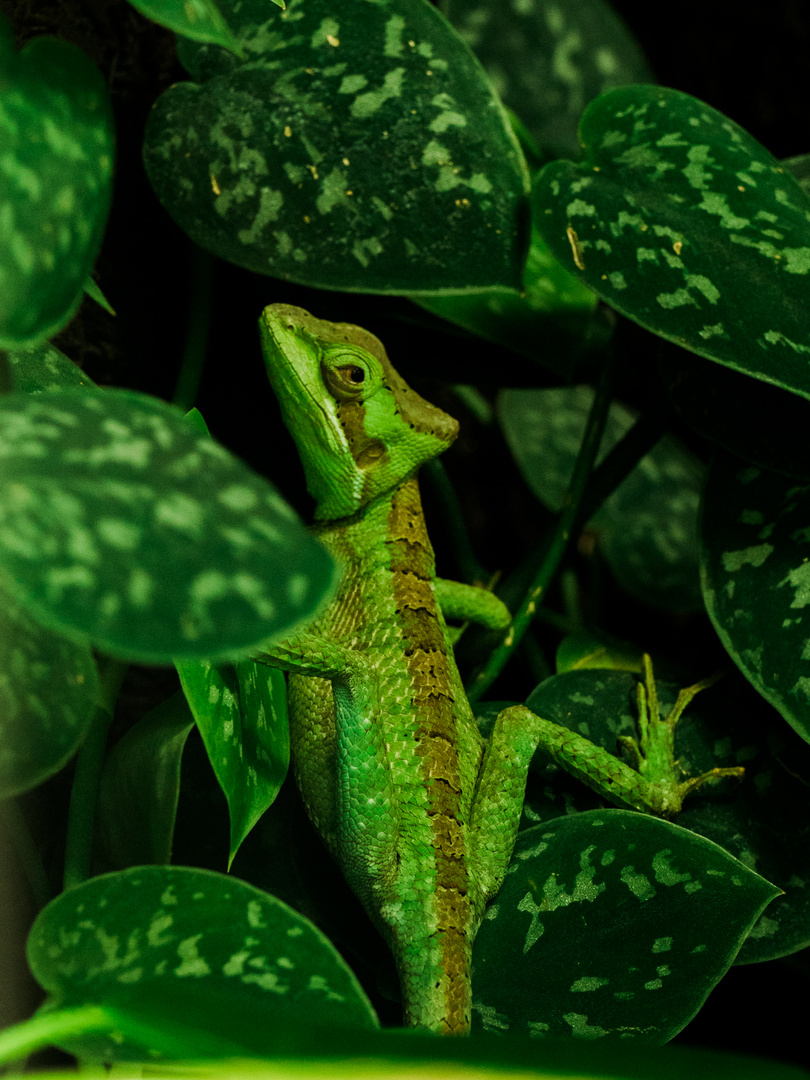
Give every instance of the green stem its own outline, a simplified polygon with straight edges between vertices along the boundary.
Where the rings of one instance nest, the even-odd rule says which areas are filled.
[[[100,698],[86,738],[78,754],[69,804],[63,887],[67,889],[79,884],[90,876],[93,835],[98,791],[105,753],[108,731],[119,689],[128,665],[118,661],[106,660],[101,672]]]
[[[107,1031],[110,1027],[110,1017],[103,1007],[95,1005],[84,1005],[76,1008],[40,1013],[25,1021],[7,1028],[0,1032],[0,1064],[18,1061],[41,1049],[60,1043],[64,1039],[99,1031]]]
[[[17,857],[25,875],[35,903],[38,910],[45,906],[52,897],[52,888],[40,854],[16,799],[9,798],[0,801],[0,823]]]
[[[185,412],[193,407],[198,391],[204,366],[209,332],[214,260],[213,256],[199,248],[195,248],[192,255],[191,272],[191,291],[186,341],[179,375],[175,390],[173,402]]]
[[[571,479],[556,526],[545,548],[541,564],[500,644],[491,653],[485,666],[474,674],[467,692],[470,702],[477,701],[499,675],[523,637],[545,595],[546,590],[557,571],[574,533],[574,527],[581,518],[581,509],[586,487],[602,438],[610,404],[613,369],[612,359],[608,358],[603,368]]]

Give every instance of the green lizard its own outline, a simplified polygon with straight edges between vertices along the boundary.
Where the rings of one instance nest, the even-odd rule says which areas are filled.
[[[516,705],[502,711],[486,744],[479,733],[454,660],[444,618],[476,621],[491,627],[507,627],[511,617],[502,603],[488,590],[435,577],[434,554],[425,528],[416,477],[417,468],[449,447],[459,430],[456,421],[418,396],[393,369],[378,338],[356,326],[324,322],[293,306],[266,307],[259,324],[267,367],[286,424],[295,440],[316,505],[314,531],[343,567],[342,583],[327,609],[300,633],[272,645],[257,658],[288,671],[292,750],[296,779],[310,818],[393,951],[399,973],[406,1024],[444,1033],[467,1033],[471,1022],[471,946],[487,902],[497,893],[512,852],[520,818],[528,766],[539,742],[559,763],[616,803],[668,816],[680,807],[671,748],[662,768],[670,770],[668,786],[661,787],[646,732],[674,726],[676,709],[660,726],[651,667],[645,682],[641,751],[635,748],[638,771],[578,736]],[[680,797],[721,770],[681,785]]]

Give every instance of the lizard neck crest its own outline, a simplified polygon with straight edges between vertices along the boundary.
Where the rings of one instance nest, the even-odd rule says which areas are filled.
[[[355,325],[318,320],[304,310],[287,305],[272,305],[264,310],[260,323],[269,378],[280,402],[284,421],[296,441],[307,479],[307,488],[316,501],[315,519],[330,520],[351,515],[377,497],[396,487],[420,466],[449,448],[458,433],[458,422],[414,392],[391,365],[378,338]]]

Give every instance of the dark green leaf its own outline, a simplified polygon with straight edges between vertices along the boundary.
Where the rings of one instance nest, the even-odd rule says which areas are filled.
[[[0,400],[0,565],[10,589],[49,626],[89,638],[106,652],[155,664],[173,659],[232,658],[311,614],[329,589],[335,572],[331,558],[302,526],[272,487],[212,440],[197,433],[178,411],[154,399],[128,391],[73,390],[34,395],[8,395]]]
[[[507,119],[474,57],[427,0],[344,0],[337,9],[329,0],[293,0],[282,14],[262,0],[230,1],[221,8],[251,60],[241,67],[220,50],[186,44],[181,56],[200,83],[177,84],[164,93],[149,115],[144,150],[146,168],[157,195],[181,227],[202,247],[251,270],[319,287],[376,292],[429,292],[494,286],[519,287],[526,242],[527,169]]]
[[[14,386],[17,391],[27,393],[35,393],[43,391],[76,388],[92,388],[96,385],[77,365],[55,347],[47,342],[41,344],[26,346],[8,352]]]
[[[209,663],[185,663],[177,665],[184,691],[203,739],[211,765],[228,802],[230,821],[230,837],[229,868],[242,842],[277,795],[288,769],[290,752],[284,673],[248,659],[233,666],[215,667]]]
[[[810,823],[805,812],[810,774],[810,750],[782,722],[777,713],[741,678],[724,678],[715,686],[700,693],[690,704],[676,727],[675,752],[684,776],[698,776],[715,767],[744,766],[745,774],[741,781],[728,778],[701,787],[688,796],[676,823],[717,843],[745,865],[784,890],[755,925],[740,952],[739,962],[755,962],[792,953],[810,943],[810,892],[804,884],[810,879]],[[572,672],[544,680],[526,702],[537,713],[584,736],[613,754],[620,754],[618,738],[637,735],[636,678],[616,672],[591,670]],[[552,764],[538,751],[532,766],[540,781],[530,785],[526,821],[541,820],[594,808],[598,797]],[[664,715],[675,702],[679,686],[657,680],[657,690]]]
[[[541,824],[520,834],[507,877],[477,936],[474,949],[474,1015],[480,1028],[517,1034],[598,1039],[601,1045],[627,1039],[656,1045],[668,1041],[690,1021],[732,962],[751,926],[778,890],[714,844],[678,826],[629,811],[597,810]]]
[[[30,789],[58,771],[78,748],[91,722],[97,701],[98,681],[94,662],[88,645],[74,643],[40,625],[5,589],[0,589],[0,798],[6,798]]]
[[[698,571],[697,523],[702,470],[700,463],[676,439],[666,436],[639,462],[592,519],[609,566],[622,587],[648,603],[679,612],[701,607]],[[571,477],[593,398],[591,387],[581,386],[539,390],[505,390],[498,397],[498,414],[508,445],[527,483],[546,507],[558,512]],[[633,413],[616,402],[610,409],[600,453],[601,459],[633,425]]]
[[[109,205],[113,162],[113,128],[108,92],[99,71],[82,51],[67,42],[47,37],[33,39],[16,55],[9,35],[0,35],[0,129],[3,133],[3,166],[0,178],[0,347],[11,348],[49,338],[68,322],[78,306],[100,244]]]
[[[99,792],[98,837],[105,859],[112,868],[120,869],[141,864],[168,864],[171,860],[173,835],[179,794],[181,759],[186,740],[194,725],[194,718],[181,691],[177,692],[141,718],[117,743],[106,759]]]
[[[128,991],[148,995],[151,990],[180,1007],[191,1004],[197,1023],[206,1031],[223,1034],[220,1013],[230,1014],[242,1000],[249,1011],[263,1005],[270,1028],[305,1017],[307,1021],[374,1025],[374,1013],[356,979],[330,943],[311,923],[275,898],[239,880],[194,868],[145,866],[95,878],[60,895],[40,913],[29,936],[28,959],[35,976],[57,1007],[125,1003]],[[83,1056],[119,1060],[148,1058],[151,1047],[108,1038],[71,1039],[70,1048]],[[194,1044],[178,1049],[188,1058],[195,1057]]]
[[[652,86],[634,86],[610,91],[588,106],[579,125],[584,160],[576,164],[562,160],[545,166],[537,180],[534,200],[537,224],[555,255],[612,306],[654,332],[701,355],[806,396],[810,396],[810,319],[807,302],[807,276],[810,271],[810,202],[794,177],[743,129],[707,105],[681,92]]]
[[[416,302],[428,310],[486,339],[505,346],[565,376],[571,369],[572,361],[587,347],[604,343],[610,335],[610,329],[602,317],[595,295],[560,265],[536,230],[533,230],[522,292],[498,290],[418,298]]]
[[[574,155],[578,153],[577,122],[587,103],[601,93],[623,84],[655,81],[640,48],[618,16],[603,0],[534,0],[504,4],[494,0],[448,0],[442,10],[477,55],[500,97],[524,122],[541,147],[550,157]]]
[[[732,457],[718,457],[709,471],[704,497],[701,530],[702,583],[706,607],[725,649],[757,690],[773,705],[804,739],[810,742],[810,658],[807,647],[810,625],[807,609],[810,602],[810,486],[797,484],[792,479],[744,465]]]

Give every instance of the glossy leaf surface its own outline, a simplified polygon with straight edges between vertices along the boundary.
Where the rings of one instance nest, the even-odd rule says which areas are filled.
[[[651,86],[635,86],[613,90],[594,101],[583,114],[579,132],[584,154],[580,162],[554,161],[541,171],[533,193],[537,224],[555,255],[613,307],[666,339],[735,369],[810,397],[810,316],[806,300],[810,258],[810,201],[794,177],[743,129],[707,105],[679,91]]]
[[[283,672],[247,659],[232,666],[215,667],[208,662],[179,664],[178,669],[185,694],[203,739],[210,762],[228,802],[230,821],[229,867],[242,842],[265,811],[274,801],[287,773],[290,755],[289,732],[286,708],[286,684]]]
[[[190,1010],[202,1028],[213,1035],[224,1035],[222,1021],[242,1003],[254,1015],[262,1009],[269,1029],[296,1019],[373,1026],[374,1014],[356,979],[327,939],[311,923],[277,899],[237,879],[193,868],[146,866],[94,878],[60,895],[40,913],[29,936],[28,957],[33,973],[55,1004],[62,1008],[89,1003],[126,1005],[128,993],[161,995],[169,1008]],[[70,1040],[70,1048],[84,1057],[111,1060],[149,1059],[151,1046],[109,1037]],[[193,1046],[177,1047],[191,1058]]]
[[[714,842],[785,892],[770,904],[743,944],[737,962],[757,962],[793,953],[810,943],[810,827],[805,810],[810,779],[810,749],[782,723],[780,716],[741,677],[727,677],[698,694],[681,717],[675,732],[675,755],[684,777],[701,775],[714,767],[745,767],[743,779],[725,778],[699,787],[687,797],[675,823]],[[622,756],[619,738],[638,736],[635,676],[614,671],[580,670],[546,679],[530,696],[527,703],[538,714],[585,737],[616,756]],[[538,752],[532,764],[533,775],[524,811],[527,824],[584,811],[606,805],[600,797]],[[673,706],[680,685],[655,680],[663,715]]]
[[[84,737],[92,719],[98,695],[98,678],[90,648],[85,644],[73,642],[39,624],[5,589],[0,589],[0,798],[6,798],[33,788],[58,771],[76,750]]]
[[[142,864],[167,864],[171,861],[173,836],[180,788],[180,769],[183,750],[188,736],[194,727],[194,719],[180,690],[141,718],[115,745],[106,758],[99,791],[97,834],[108,868],[121,869]]]
[[[810,630],[810,486],[746,465],[731,457],[719,457],[710,469],[703,503],[701,550],[703,592],[708,613],[728,653],[752,684],[784,717],[802,737],[810,743],[810,657],[806,646]]]
[[[251,270],[319,287],[376,292],[426,292],[495,286],[519,287],[526,242],[527,169],[501,105],[494,96],[476,60],[427,0],[344,0],[338,10],[327,0],[293,0],[283,13],[260,0],[230,1],[221,8],[250,59],[241,66],[221,50],[185,43],[180,55],[197,82],[175,84],[159,98],[148,119],[144,150],[146,168],[157,195],[180,226],[202,247]]]
[[[8,353],[15,390],[25,393],[35,393],[47,390],[54,390],[74,388],[92,388],[96,385],[77,365],[58,349],[49,343],[45,342],[35,345],[23,346]]]
[[[178,411],[152,398],[127,391],[74,390],[27,396],[14,394],[0,400],[0,569],[14,592],[45,624],[90,639],[106,652],[152,663],[169,662],[173,658],[232,657],[311,614],[332,582],[333,562],[268,483],[207,437],[197,434]]]
[[[114,145],[111,110],[105,81],[89,58],[74,45],[49,37],[33,38],[17,55],[5,17],[0,14],[0,69],[4,76],[0,92],[0,129],[3,133],[3,165],[0,180],[0,347],[11,348],[50,337],[66,324],[78,306],[100,244],[110,200]]]
[[[478,934],[474,948],[474,1014],[478,1026],[490,1031],[535,1036],[570,1036],[607,1043],[624,1039],[653,1044],[665,1043],[687,1024],[728,968],[753,923],[778,890],[714,844],[672,824],[626,810],[594,811],[552,821],[520,833],[507,877]],[[509,956],[509,977],[504,973],[504,957]]]
[[[648,603],[677,611],[695,610],[701,606],[698,570],[697,517],[702,474],[700,462],[675,439],[665,435],[606,500],[591,521],[609,565],[621,586]],[[555,512],[560,509],[575,464],[594,394],[589,386],[544,389],[504,390],[498,396],[498,414],[509,448],[525,480],[543,504]],[[633,412],[619,403],[611,405],[600,451],[600,460],[633,425]]]
[[[636,41],[613,9],[601,0],[511,0],[448,0],[443,10],[460,35],[475,52],[504,103],[518,115],[549,158],[578,154],[577,123],[586,104],[603,92],[626,83],[647,83],[655,80]]]

